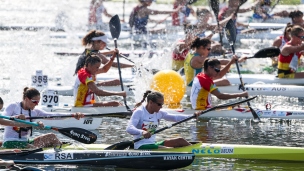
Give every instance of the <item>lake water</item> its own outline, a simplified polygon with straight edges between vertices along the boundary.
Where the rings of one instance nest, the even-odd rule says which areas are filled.
[[[10,92],[1,94],[6,104],[21,100],[23,87],[31,85],[31,75],[34,75],[36,70],[41,70],[51,78],[61,78],[62,85],[72,85],[74,81],[73,73],[77,57],[73,56],[59,56],[54,54],[54,52],[63,51],[78,51],[82,53],[80,39],[75,36],[78,32],[85,32],[88,14],[89,2],[82,0],[68,0],[64,1],[54,0],[45,0],[41,1],[33,0],[20,0],[8,1],[2,0],[0,8],[0,24],[7,25],[19,24],[38,25],[46,24],[49,25],[55,25],[56,16],[61,13],[67,17],[66,27],[70,36],[68,39],[62,39],[60,40],[49,38],[54,33],[47,30],[41,30],[36,32],[24,31],[0,31],[0,65],[1,69],[0,80],[0,88],[8,88]],[[261,123],[257,124],[250,120],[230,119],[221,118],[217,119],[199,119],[196,123],[195,119],[167,130],[157,136],[158,140],[162,139],[181,136],[190,141],[202,141],[212,143],[243,144],[268,145],[289,146],[303,146],[303,120],[292,120],[288,121],[272,120],[265,120]],[[304,170],[304,166],[302,163],[294,162],[224,159],[216,159],[196,158],[192,165],[186,168],[176,170],[272,170]],[[128,121],[124,119],[105,118],[99,130],[96,130],[99,136],[98,143],[115,143],[121,141],[130,140],[133,138],[124,131]],[[150,70],[152,68],[163,69],[170,67],[170,59],[168,55],[156,56],[149,58],[147,55],[140,58],[133,56],[129,57],[139,65],[143,65]],[[290,108],[302,108],[303,104],[294,98],[275,97],[263,98],[261,97],[252,104],[263,106],[266,102],[270,102],[274,104],[287,106]],[[129,99],[128,102],[130,104],[141,99],[143,93],[148,87],[152,75],[145,75],[136,81],[136,85],[141,88],[136,90],[135,97],[136,100]],[[105,4],[109,13],[114,14],[118,11],[118,13],[122,18],[122,9],[123,7],[121,2],[106,2]],[[43,166],[47,170],[95,170],[91,168],[83,167],[77,168],[62,166],[57,169],[51,166]],[[151,8],[158,9],[171,9],[171,5],[159,5],[153,4]],[[132,7],[136,4],[127,2],[126,9],[126,15],[130,12]],[[159,46],[158,50],[170,49],[171,47]],[[109,72],[114,75],[119,73],[114,69]],[[33,136],[48,132],[49,131],[40,131]],[[132,48],[121,45],[126,50],[132,50]],[[59,134],[60,139],[67,140],[67,138]],[[123,72],[130,72],[130,70],[123,70]],[[113,47],[113,43],[109,46]],[[167,122],[162,122],[163,125]]]

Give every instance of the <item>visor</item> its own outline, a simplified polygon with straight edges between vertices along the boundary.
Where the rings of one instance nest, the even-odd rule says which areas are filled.
[[[93,41],[100,40],[107,44],[109,43],[109,41],[106,35],[102,35],[104,36],[94,37],[92,39]]]

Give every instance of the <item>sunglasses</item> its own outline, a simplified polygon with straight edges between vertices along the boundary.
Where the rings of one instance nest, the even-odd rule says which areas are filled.
[[[210,48],[205,48],[209,51],[212,49]]]
[[[34,100],[30,99],[32,103],[37,104],[39,103],[39,100]]]
[[[303,39],[304,39],[304,36],[297,36],[298,38]]]
[[[218,74],[221,70],[215,67],[212,67]]]
[[[160,107],[164,105],[162,103],[154,102],[155,103],[159,106],[160,106]]]

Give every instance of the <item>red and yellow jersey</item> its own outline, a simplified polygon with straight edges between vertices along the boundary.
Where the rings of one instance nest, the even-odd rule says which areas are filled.
[[[298,51],[297,53],[292,53],[287,56],[283,56],[282,54],[279,55],[278,60],[278,69],[282,70],[289,71],[290,69],[289,65],[294,55],[295,55],[299,58],[297,59],[300,59],[301,55]],[[291,43],[289,42],[285,43],[289,45]],[[298,64],[300,64],[300,60],[298,60]]]
[[[192,108],[198,110],[205,110],[211,103],[211,92],[217,89],[217,88],[213,81],[210,77],[203,73],[200,73],[194,78],[193,83],[191,90],[190,100],[192,105]]]
[[[94,77],[84,68],[83,68],[78,71],[77,76],[74,87],[74,102],[75,107],[79,107],[92,104],[94,103],[94,96],[93,92],[90,91],[88,87],[88,83],[93,82],[94,82]]]

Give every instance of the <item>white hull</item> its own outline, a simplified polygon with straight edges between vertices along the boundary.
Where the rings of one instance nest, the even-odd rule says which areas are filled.
[[[49,86],[43,90],[51,90],[56,91],[58,95],[69,96],[73,96],[73,86]],[[121,87],[120,85],[118,86],[101,86],[98,88],[104,90],[109,91],[121,91]],[[129,96],[133,96],[134,94],[134,88],[133,90],[132,86],[124,84],[124,91],[126,91],[128,97]]]
[[[54,111],[60,112],[58,111],[73,112],[78,112],[95,114],[96,113],[104,113],[123,112],[127,111],[125,106],[121,106],[119,107],[68,107],[64,108],[56,107],[51,107],[49,108],[45,107],[42,109],[46,110],[56,112]],[[262,110],[257,109],[256,112],[261,118],[271,118],[292,119],[304,119],[304,111],[302,110],[288,110],[284,109]],[[230,118],[252,118],[252,114],[251,113],[248,109],[238,108],[230,110],[226,109],[207,112],[199,117],[208,117],[215,118],[219,117]],[[161,109],[170,113],[179,114],[184,114],[191,115],[198,110],[189,109]],[[133,109],[133,106],[128,106],[132,109]]]
[[[58,120],[50,119],[36,119],[43,122],[44,124],[44,125],[57,127],[66,128],[71,127],[75,127],[82,128],[88,130],[93,130],[98,129],[101,124],[102,120],[102,118],[93,118],[90,117],[86,118],[82,118],[78,120],[77,120],[74,118],[70,118]]]
[[[255,110],[257,114],[258,114],[260,118],[272,118],[291,119],[304,119],[304,111],[302,110],[284,110],[274,109],[272,110]],[[232,109],[234,110],[219,110],[208,112],[200,116],[201,117],[205,117],[216,118],[220,117],[227,118],[253,118],[252,114],[249,109],[246,109],[246,111],[240,111],[236,110]],[[188,110],[189,109],[182,111],[184,110],[172,109],[166,109],[164,110],[171,113],[180,114],[195,114],[193,113],[197,111],[192,109]]]
[[[273,96],[277,96],[296,97],[304,97],[304,86],[286,85],[278,85],[272,84],[274,85],[268,84],[253,84],[249,85],[245,85],[245,89],[249,94],[250,95],[258,95]],[[239,93],[244,91],[240,89],[239,90],[239,85],[233,85],[229,86],[220,86],[218,87],[220,92],[225,93]],[[190,96],[191,92],[191,87],[187,87],[187,96]]]
[[[277,78],[275,75],[267,74],[242,74],[242,78],[245,85],[245,83],[249,84],[253,84],[257,82],[262,82],[266,84],[274,84],[291,85],[304,85],[304,78],[292,79],[281,78]],[[232,84],[240,84],[239,74],[232,74],[228,73],[226,76],[226,77],[230,82]]]

